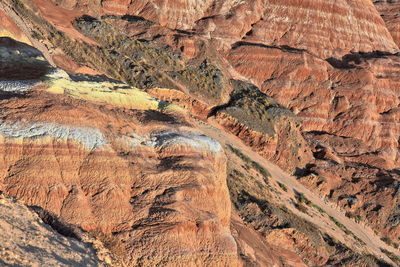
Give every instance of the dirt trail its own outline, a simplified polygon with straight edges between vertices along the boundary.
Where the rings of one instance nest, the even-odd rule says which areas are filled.
[[[382,252],[380,248],[383,248],[400,257],[399,251],[383,242],[374,232],[371,228],[363,224],[354,221],[348,218],[331,203],[326,203],[315,193],[308,189],[296,180],[296,178],[288,174],[276,165],[265,159],[245,145],[242,141],[235,136],[222,130],[220,126],[211,117],[207,124],[201,121],[196,120],[198,127],[204,131],[208,135],[223,144],[232,144],[243,152],[253,160],[264,166],[271,174],[273,180],[283,183],[288,187],[288,192],[282,199],[287,204],[294,195],[294,191],[302,193],[311,201],[315,204],[323,208],[328,216],[311,217],[302,213],[295,209],[292,209],[296,214],[307,219],[318,226],[323,230],[343,242],[353,237],[347,235],[329,219],[328,215],[333,217],[364,242],[369,252],[390,263],[394,266],[398,266],[386,254]]]

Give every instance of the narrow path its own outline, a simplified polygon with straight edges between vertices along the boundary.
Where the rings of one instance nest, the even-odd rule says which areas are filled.
[[[383,248],[393,253],[398,256],[400,256],[399,251],[383,242],[374,232],[371,228],[365,225],[356,223],[356,222],[346,217],[343,212],[326,203],[315,193],[306,188],[305,186],[298,182],[296,178],[288,174],[279,167],[262,157],[247,146],[238,138],[232,134],[225,132],[211,117],[208,121],[209,125],[201,121],[196,120],[198,127],[211,137],[223,144],[232,144],[243,152],[253,160],[264,166],[270,173],[273,179],[286,185],[289,190],[302,193],[311,201],[325,210],[327,215],[334,217],[336,220],[344,225],[359,238],[365,243],[370,252],[390,263],[394,266],[398,266],[386,254],[382,252],[380,248]],[[318,226],[325,230],[332,227],[321,226],[321,221],[313,221]],[[342,232],[341,236],[345,235],[341,229],[335,226],[334,234],[338,235],[338,231]],[[334,223],[328,223],[329,226]],[[308,216],[306,220],[310,220]]]

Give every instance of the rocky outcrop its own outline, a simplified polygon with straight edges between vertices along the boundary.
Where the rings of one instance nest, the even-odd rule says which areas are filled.
[[[395,91],[397,81],[392,74],[397,65],[397,56],[389,54],[369,53],[349,54],[340,59],[331,57],[326,61],[316,56],[310,45],[306,50],[288,43],[280,43],[256,42],[248,35],[234,45],[227,58],[234,71],[227,66],[225,61],[218,56],[212,55],[213,62],[201,59],[185,64],[185,58],[180,58],[178,53],[141,40],[133,41],[125,36],[131,36],[134,26],[140,25],[141,32],[136,34],[147,38],[161,31],[160,40],[172,44],[165,36],[172,35],[177,39],[192,37],[194,33],[182,31],[178,34],[163,28],[159,24],[137,17],[104,17],[105,22],[86,16],[72,22],[72,25],[91,40],[101,45],[102,57],[94,57],[95,49],[75,41],[81,39],[72,34],[60,35],[55,31],[59,24],[53,19],[47,18],[54,26],[47,23],[37,24],[45,32],[54,32],[55,37],[45,37],[58,46],[75,61],[89,63],[86,67],[95,68],[116,78],[125,80],[134,85],[147,88],[160,87],[175,88],[183,92],[182,99],[189,98],[203,116],[214,105],[220,105],[229,101],[229,95],[233,88],[227,83],[230,76],[240,79],[247,76],[268,95],[274,97],[278,103],[291,109],[303,122],[303,131],[326,131],[345,136],[351,136],[363,140],[374,150],[380,150],[381,157],[386,160],[386,167],[391,168],[397,164],[397,145],[396,124],[386,123],[396,117],[396,101],[390,98]],[[354,104],[354,109],[349,103],[356,103],[353,99],[362,97],[345,89],[355,84],[360,88],[359,93],[367,91],[369,86],[383,88],[390,93],[372,92],[370,96],[378,98],[372,106],[364,102],[364,107]],[[355,137],[352,124],[342,122],[350,120],[346,116],[357,122],[366,131],[360,131]],[[365,134],[371,131],[382,137],[372,140]],[[82,13],[75,11],[75,15],[65,15],[65,20],[74,19]],[[266,152],[271,155],[280,153],[272,147]],[[393,51],[395,49],[374,47],[369,49],[379,49]],[[375,79],[367,75],[372,71]],[[302,138],[298,135],[298,142],[303,143]],[[123,31],[117,30],[116,25],[120,26]],[[127,60],[132,53],[136,56]],[[335,55],[332,49],[329,56]],[[22,9],[18,12],[30,12]],[[199,42],[206,42],[199,37]],[[279,139],[285,144],[284,138]],[[389,130],[389,135],[383,134]],[[69,14],[74,11],[63,12]],[[100,58],[110,59],[105,61]],[[203,49],[203,53],[209,53]]]
[[[301,127],[314,151],[314,157],[318,159],[323,158],[329,162],[317,162],[315,174],[336,185],[325,188],[320,179],[302,180],[312,188],[318,187],[325,196],[331,191],[344,193],[349,181],[353,176],[348,172],[338,175],[340,169],[355,168],[361,180],[377,183],[376,190],[384,192],[396,187],[397,179],[392,170],[399,167],[398,144],[399,134],[398,123],[398,55],[382,52],[360,53],[347,55],[340,60],[330,59],[326,62],[312,56],[308,52],[266,47],[255,47],[249,44],[242,44],[229,53],[229,59],[243,75],[250,76],[261,87],[262,91],[271,96],[279,103],[291,109],[301,121]],[[383,192],[380,198],[388,209],[388,215],[396,211],[397,198]],[[380,184],[380,177],[373,175],[375,169],[382,170],[390,178],[387,184]],[[368,183],[359,183],[356,190],[363,195],[370,191]],[[360,208],[367,212],[368,208],[364,206],[378,195],[370,193],[371,199],[360,200]],[[384,224],[371,220],[371,226],[381,231]],[[392,226],[385,226],[384,232],[396,232]],[[250,55],[249,50],[256,52]],[[331,200],[337,202],[338,197]],[[258,60],[263,55],[264,60]],[[250,59],[252,63],[245,64]]]
[[[340,208],[346,211],[346,215],[360,223],[365,223],[381,233],[384,238],[391,244],[396,245],[399,232],[398,219],[398,207],[399,203],[398,192],[398,184],[399,176],[397,170],[387,170],[376,166],[382,165],[385,161],[376,156],[374,153],[370,153],[360,140],[351,138],[346,138],[319,132],[311,132],[304,135],[313,148],[313,152],[316,160],[309,164],[303,169],[299,169],[296,173],[302,182],[320,193],[322,197],[329,199],[333,202],[337,203]]]
[[[82,242],[70,237],[65,237],[56,232],[47,225],[31,210],[18,200],[4,196],[1,192],[0,197],[0,210],[1,214],[0,223],[0,237],[2,241],[0,244],[0,264],[4,266],[69,266],[73,265],[98,266],[110,266],[99,259],[93,247],[87,243]]]
[[[361,1],[317,1],[286,1],[283,3],[280,1],[267,1],[264,12],[265,16],[258,22],[252,25],[252,31],[245,40],[248,41],[270,45],[281,46],[287,46],[299,49],[305,49],[318,56],[324,58],[341,56],[346,54],[351,51],[356,52],[364,52],[378,50],[392,52],[398,49],[375,8],[369,1],[359,0]]]
[[[386,26],[391,34],[394,40],[398,47],[400,47],[400,19],[398,15],[400,11],[400,2],[395,0],[396,1],[392,1],[384,0],[382,1],[373,1],[374,4],[377,9],[380,13],[382,17],[385,22]]]
[[[261,155],[276,162],[281,166],[288,170],[294,170],[295,166],[302,166],[311,159],[311,154],[302,138],[299,128],[299,123],[292,112],[276,103],[273,99],[261,93],[257,87],[240,81],[232,80],[231,82],[234,90],[231,94],[231,99],[227,104],[214,108],[211,115],[214,115],[219,124],[227,130],[237,136]]]
[[[335,1],[287,1],[283,2],[279,1],[225,1],[211,0],[198,2],[193,0],[179,1],[162,1],[152,0],[131,2],[127,1],[103,1],[101,5],[94,1],[58,1],[53,1],[68,9],[90,11],[94,14],[130,15],[139,16],[169,28],[183,30],[194,30],[208,37],[222,39],[222,43],[228,44],[233,41],[243,39],[250,42],[281,46],[285,45],[301,49],[308,49],[320,57],[343,56],[351,51],[358,52],[364,52],[376,50],[393,52],[398,49],[384,23],[371,1],[358,0],[354,1],[345,0]]]
[[[22,91],[19,82],[1,81],[1,85],[7,83],[7,91],[10,95],[1,98],[0,150],[2,159],[0,165],[0,189],[23,200],[29,205],[39,206],[86,230],[100,230],[106,233],[112,233],[124,244],[125,260],[133,264],[153,265],[158,264],[174,265],[202,263],[207,265],[217,263],[225,265],[236,265],[236,244],[230,233],[230,203],[226,183],[226,159],[223,151],[217,142],[190,127],[190,122],[185,119],[185,112],[176,106],[161,101],[125,84],[98,76],[70,76],[60,70],[49,67],[49,71],[36,78],[36,83]],[[11,55],[16,53],[27,57],[15,58],[27,65],[37,55],[17,44],[3,48]],[[8,43],[15,42],[7,38]]]
[[[286,195],[281,192],[286,192],[290,195],[291,189],[284,184],[278,183],[278,190],[272,174],[267,173],[238,148],[230,147],[226,150],[230,159],[228,167],[228,185],[233,203],[239,215],[245,223],[255,229],[261,239],[253,238],[254,242],[243,243],[252,235],[251,231],[241,234],[245,235],[237,242],[243,259],[247,261],[248,266],[272,266],[275,259],[266,253],[256,257],[259,247],[269,247],[266,251],[273,252],[274,255],[282,255],[280,259],[283,266],[289,265],[296,266],[325,266],[329,265],[352,266],[377,266],[386,265],[383,261],[367,253],[365,249],[359,249],[363,246],[361,241],[343,225],[332,233],[326,232],[321,225],[329,225],[333,217],[328,217],[325,210],[294,190],[296,200],[289,198],[290,203],[286,203]],[[345,234],[355,236],[355,244],[348,243],[349,240],[347,236],[344,243],[338,239],[343,228],[347,233]],[[265,257],[270,257],[269,263],[265,263]],[[317,223],[319,216],[324,222]],[[296,206],[294,211],[292,205]],[[237,219],[233,221],[238,224]]]
[[[397,94],[398,78],[396,73],[399,57],[391,54],[374,52],[363,54],[355,54],[349,55],[340,60],[331,59],[329,64],[323,60],[316,58],[304,51],[289,50],[283,51],[277,48],[260,47],[247,44],[239,46],[231,52],[228,58],[241,74],[249,76],[261,87],[262,91],[271,96],[281,104],[291,109],[302,120],[302,131],[325,131],[336,135],[356,138],[361,140],[370,146],[371,151],[378,151],[379,155],[387,160],[386,168],[392,168],[397,165],[398,143],[396,116],[397,112]],[[364,131],[353,131],[354,127],[362,128]],[[265,60],[255,59],[262,56]],[[246,64],[242,62],[253,62]],[[251,49],[254,53],[250,54]]]
[[[311,46],[301,50],[294,46],[276,45],[274,46],[243,41],[235,44],[226,57],[241,76],[249,77],[267,95],[271,96],[280,104],[290,109],[301,122],[301,130],[305,133],[316,158],[324,157],[324,162],[309,162],[317,166],[311,168],[318,178],[300,179],[315,190],[320,190],[324,196],[344,193],[352,176],[348,173],[338,175],[340,169],[355,168],[360,178],[375,184],[375,190],[382,191],[396,189],[397,177],[391,170],[399,168],[398,143],[399,136],[397,112],[398,106],[398,70],[399,54],[386,51],[372,51],[365,53],[350,53],[345,56],[322,59],[316,55]],[[364,209],[363,214],[368,213],[367,203],[378,197],[388,209],[387,216],[396,212],[397,199],[389,194],[382,194],[380,198],[372,192],[368,197],[360,201],[360,209]],[[395,226],[382,223],[372,219],[370,225],[384,234],[388,232],[395,233]],[[380,176],[375,176],[375,167],[390,178],[384,185],[380,183]],[[370,190],[366,183],[359,183],[356,190],[361,195]],[[336,185],[326,188],[321,178]],[[319,137],[329,135],[329,145]],[[339,198],[333,197],[332,201],[336,202]],[[348,208],[349,212],[355,211]]]
[[[191,113],[204,120],[206,120],[211,111],[211,107],[205,103],[179,90],[174,89],[160,88],[151,88],[145,91],[153,96],[163,100],[180,106],[187,110]]]
[[[225,184],[225,164],[227,160],[221,147],[194,127],[192,117],[211,124],[217,123],[259,154],[297,175],[300,181],[355,216],[360,216],[381,235],[396,241],[398,237],[397,187],[399,163],[399,51],[397,33],[397,2],[360,0],[246,1],[175,1],[5,0],[0,3],[1,37],[0,52],[0,99],[1,103],[0,128],[0,188],[33,204],[38,205],[87,230],[108,233],[121,242],[127,261],[132,264],[153,265],[210,265],[263,264],[267,263],[301,265],[304,257],[312,265],[337,264],[366,265],[370,259],[333,240],[322,231],[317,237],[313,235],[321,225],[307,228],[305,222],[264,197],[269,186],[255,183],[245,190],[233,190],[248,183],[230,184],[231,197],[240,218],[231,221],[229,198]],[[258,242],[259,246],[275,252],[284,259],[265,254],[250,245],[246,234]],[[236,232],[234,241],[229,228],[233,224]],[[299,222],[295,225],[284,225],[293,219]],[[355,195],[358,204],[350,205]]]

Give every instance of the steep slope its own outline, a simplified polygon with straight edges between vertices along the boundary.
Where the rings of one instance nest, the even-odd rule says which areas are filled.
[[[400,231],[398,187],[400,162],[399,145],[400,134],[399,119],[400,58],[396,29],[397,1],[343,0],[333,1],[261,1],[156,1],[5,0],[0,3],[1,29],[2,38],[0,76],[3,161],[0,166],[0,187],[32,204],[39,205],[88,230],[97,229],[114,235],[122,242],[131,264],[206,264],[237,265],[293,264],[371,266],[384,263],[367,254],[395,259],[396,251],[379,241],[375,234],[369,241],[370,227],[389,244],[398,246]],[[265,173],[259,171],[257,183],[253,181],[254,172],[235,158],[234,152],[204,135],[193,118],[200,119],[236,136],[232,143],[242,142],[265,159],[244,148],[255,162],[269,168],[276,177],[321,206],[320,200],[264,159],[271,160],[333,205],[335,209],[323,207],[330,214],[311,219],[300,212],[299,195],[290,192],[284,206],[292,208],[285,212],[278,201],[269,200],[275,191],[261,181]],[[352,234],[336,238],[330,228],[347,225]],[[341,211],[354,220],[365,223],[366,229],[343,217]],[[226,161],[228,161],[228,184],[231,200],[226,185]],[[316,227],[303,227],[311,221]],[[235,209],[231,220],[231,201]],[[156,252],[160,244],[164,253]],[[208,135],[218,138],[212,130]]]
[[[259,232],[263,239],[264,244],[272,246],[271,251],[283,255],[284,264],[299,264],[291,253],[295,253],[309,266],[386,266],[385,260],[395,265],[399,263],[396,257],[397,250],[379,239],[372,229],[359,221],[346,217],[344,213],[325,199],[320,198],[297,181],[296,177],[290,176],[277,166],[259,155],[237,140],[237,137],[222,130],[215,121],[210,120],[208,124],[198,122],[201,129],[225,146],[230,159],[228,167],[228,185],[231,195],[231,199],[238,211],[241,218]],[[263,266],[260,256],[256,257],[249,249],[244,257],[249,261],[248,266]],[[238,241],[239,249],[243,249],[240,241]],[[394,263],[389,257],[396,259]]]
[[[302,49],[307,49],[322,57],[339,56],[352,52],[364,52],[378,50],[392,52],[398,49],[384,23],[371,2],[367,0],[360,0],[320,1],[316,0],[300,1],[278,1],[274,0],[264,1],[239,1],[235,0],[223,1],[214,0],[200,1],[189,0],[171,1],[148,0],[144,1],[103,1],[101,5],[94,1],[52,1],[69,10],[81,10],[95,14],[130,15],[139,16],[169,28],[183,30],[195,30],[203,35],[222,39],[223,43],[243,39],[252,42],[279,46],[286,45]]]
[[[89,266],[108,266],[98,258],[93,248],[87,243],[81,242],[72,238],[65,237],[54,231],[40,220],[36,213],[27,208],[23,203],[19,202],[12,198],[8,198],[1,194],[0,197],[0,211],[1,215],[0,222],[0,237],[2,242],[0,244],[0,264],[3,266],[76,266],[80,265]]]
[[[400,9],[400,1],[396,0],[390,0],[392,1],[385,0],[383,1],[373,1],[373,2],[377,9],[380,13],[382,17],[385,22],[387,27],[393,38],[396,44],[400,47],[400,19],[399,15]]]
[[[226,183],[226,158],[219,144],[191,127],[184,111],[178,107],[156,99],[128,85],[99,76],[70,76],[61,70],[50,67],[36,49],[8,38],[0,38],[3,62],[7,64],[0,74],[8,80],[1,80],[1,118],[0,131],[1,137],[0,190],[22,199],[29,205],[39,206],[86,230],[96,229],[108,233],[112,232],[123,243],[128,263],[149,265],[158,264],[176,265],[193,264],[197,261],[212,265],[219,262],[225,265],[234,265],[237,260],[236,245],[229,231],[230,213],[230,203]],[[24,68],[36,68],[35,77],[26,76],[27,72],[20,72],[18,77],[11,76],[18,63]],[[38,70],[38,62],[44,65],[42,74]]]

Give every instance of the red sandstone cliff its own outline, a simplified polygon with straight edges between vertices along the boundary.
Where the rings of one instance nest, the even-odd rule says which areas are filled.
[[[254,174],[247,165],[232,168],[232,151],[224,152],[224,148],[199,130],[198,119],[232,134],[258,154],[296,175],[303,184],[325,198],[351,217],[361,219],[381,237],[396,247],[399,239],[398,184],[400,124],[399,105],[400,71],[398,1],[343,0],[337,1],[261,1],[174,1],[6,0],[0,3],[0,54],[2,61],[0,68],[1,115],[0,134],[0,189],[23,200],[30,205],[37,205],[86,230],[97,229],[115,235],[122,244],[128,261],[133,264],[193,265],[280,264],[311,264],[321,266],[330,262],[363,266],[365,258],[359,257],[348,249],[354,243],[342,241],[346,249],[326,236],[326,216],[311,230],[304,230],[305,223],[293,214],[280,211],[277,203],[263,198],[276,189],[250,181]],[[263,236],[258,245],[282,255],[281,259],[262,253],[249,243],[249,236]],[[231,202],[241,218],[231,220]],[[343,256],[347,252],[355,256],[346,262]],[[244,172],[248,180],[239,179]],[[228,161],[228,188],[226,167]]]

